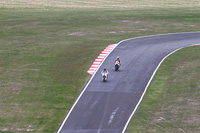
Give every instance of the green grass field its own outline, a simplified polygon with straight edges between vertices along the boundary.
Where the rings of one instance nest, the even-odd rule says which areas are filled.
[[[103,0],[99,1],[95,0],[47,0],[34,0],[30,1],[26,0],[1,0],[0,3],[0,100],[0,132],[7,133],[26,132],[30,131],[32,132],[43,133],[47,132],[52,133],[56,131],[85,84],[90,77],[86,72],[94,60],[104,48],[110,44],[115,44],[124,39],[149,35],[170,33],[199,31],[200,27],[200,0],[153,0],[149,1],[145,0],[138,1],[122,0]],[[155,77],[142,103],[130,124],[127,133],[144,132],[199,132],[200,130],[198,126],[200,122],[198,118],[199,106],[200,101],[199,96],[199,54],[200,48],[197,46],[184,49],[171,56],[165,61]],[[185,87],[182,94],[179,89]],[[151,111],[150,115],[147,114],[146,109]],[[182,57],[189,54],[193,56]],[[173,115],[178,118],[172,119]],[[183,117],[187,115],[187,118]]]

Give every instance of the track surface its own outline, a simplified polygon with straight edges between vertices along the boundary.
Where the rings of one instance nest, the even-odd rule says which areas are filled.
[[[105,60],[100,68],[96,73],[80,98],[70,114],[63,122],[58,132],[63,133],[121,133],[126,126],[125,126],[128,120],[140,99],[144,91],[154,72],[163,58],[172,52],[180,48],[200,43],[200,32],[196,33],[188,33],[172,34],[152,36],[131,39],[120,42],[118,46],[114,50]],[[107,68],[109,71],[109,78],[107,82],[102,82],[101,75],[100,73],[103,68]],[[114,71],[114,59],[119,55],[122,62],[122,65],[118,72]]]

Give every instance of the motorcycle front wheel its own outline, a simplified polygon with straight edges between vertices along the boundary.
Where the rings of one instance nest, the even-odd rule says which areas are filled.
[[[119,66],[117,65],[115,65],[115,71],[118,71]]]

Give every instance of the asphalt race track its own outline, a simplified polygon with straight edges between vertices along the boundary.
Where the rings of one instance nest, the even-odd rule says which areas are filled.
[[[189,33],[171,34],[151,36],[130,39],[120,42],[118,45],[110,54],[105,60],[96,73],[87,84],[82,93],[64,120],[57,132],[60,133],[124,133],[131,116],[133,115],[137,105],[141,99],[141,98],[153,76],[152,76],[156,70],[162,60],[168,55],[174,51],[180,48],[196,44],[200,44],[200,31],[195,33]],[[114,71],[114,61],[117,56],[119,56],[121,60],[122,64],[119,71]],[[107,82],[103,82],[101,76],[101,71],[105,68],[109,70],[109,76]]]

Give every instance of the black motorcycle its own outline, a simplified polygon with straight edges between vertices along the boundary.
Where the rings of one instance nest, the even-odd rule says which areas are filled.
[[[118,70],[120,66],[120,65],[119,61],[116,61],[115,64],[115,71],[119,71]]]

